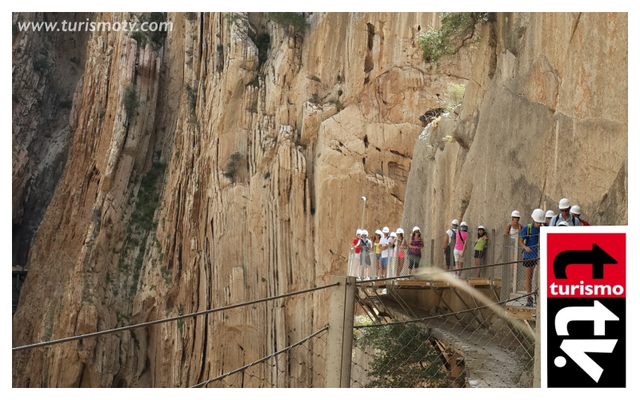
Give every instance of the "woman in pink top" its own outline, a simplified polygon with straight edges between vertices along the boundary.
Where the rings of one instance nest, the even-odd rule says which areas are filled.
[[[456,264],[456,269],[458,270],[462,269],[463,263],[464,252],[466,248],[466,244],[468,235],[467,230],[468,227],[466,222],[463,221],[460,225],[460,230],[457,231],[456,236],[456,243],[454,249],[454,257]],[[455,273],[457,277],[461,277],[461,270]]]

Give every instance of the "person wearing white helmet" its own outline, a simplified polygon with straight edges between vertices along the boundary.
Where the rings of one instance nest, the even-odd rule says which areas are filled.
[[[355,249],[354,266],[355,270],[358,271],[360,259],[360,244],[359,244],[362,232],[362,230],[361,229],[357,229],[356,233],[356,237],[353,241],[351,249]],[[359,273],[357,276],[360,277]]]
[[[563,221],[567,222],[569,226],[581,226],[580,221],[575,217],[571,215],[570,210],[571,205],[569,199],[564,198],[559,201],[559,208],[561,213],[553,217],[549,223],[549,226],[557,226],[559,222]]]
[[[371,263],[371,257],[372,243],[370,239],[368,239],[368,231],[363,229],[361,236],[359,244],[361,249],[360,256],[360,263],[363,269],[363,276],[367,279],[371,279],[370,269]]]
[[[547,211],[545,214],[545,223],[543,223],[543,226],[549,226],[550,221],[555,215],[555,213],[551,210],[547,210]]]
[[[451,228],[446,231],[446,235],[444,239],[444,249],[445,261],[446,269],[448,270],[454,266],[454,259],[453,252],[455,244],[457,231],[459,222],[457,219],[453,219],[451,223]]]
[[[488,237],[484,226],[480,225],[478,228],[478,238],[475,243],[474,250],[474,261],[477,268],[477,276],[479,279],[481,271],[480,264],[485,254],[487,246]]]
[[[380,241],[381,257],[381,267],[382,271],[386,276],[386,269],[388,262],[389,248],[392,240],[389,235],[390,230],[386,225],[382,230],[383,236]]]
[[[504,236],[509,235],[510,239],[510,247],[508,250],[511,261],[516,262],[518,252],[517,249],[518,238],[523,226],[519,223],[520,219],[520,214],[518,210],[514,210],[511,214],[511,222],[505,227]],[[513,263],[511,266],[512,273],[513,271]]]
[[[538,262],[539,252],[538,254],[539,242],[540,228],[545,221],[545,212],[541,209],[535,209],[531,215],[533,222],[529,224],[524,228],[522,230],[519,243],[523,250],[523,264],[526,270],[526,289],[528,294],[532,294],[532,280],[533,274]],[[529,296],[527,299],[527,307],[533,307],[533,299]]]
[[[409,263],[408,267],[409,271],[409,274],[411,274],[413,269],[417,270],[421,259],[421,250],[424,246],[424,244],[419,227],[415,226],[412,231],[412,234],[408,245],[409,249]]]
[[[380,240],[382,239],[383,233],[382,231],[378,229],[375,233],[373,241],[373,246],[375,253],[375,270],[376,278],[378,278],[380,273],[380,261],[381,257]]]
[[[590,226],[590,225],[587,221],[580,218],[581,212],[581,208],[577,205],[573,205],[570,210],[571,215],[576,218],[577,218],[581,225],[582,226]]]
[[[398,259],[397,260],[396,272],[396,276],[402,276],[402,271],[404,267],[405,257],[405,252],[407,248],[406,242],[404,238],[404,231],[401,227],[396,230],[397,239],[395,245]]]
[[[460,230],[457,231],[456,236],[456,242],[454,248],[454,257],[456,265],[456,276],[459,277],[461,276],[461,271],[460,271],[463,266],[463,262],[464,252],[466,248],[466,242],[468,237],[467,228],[468,228],[467,223],[464,221],[460,223]]]
[[[395,231],[391,231],[389,235],[389,239],[388,258],[388,263],[387,268],[390,264],[391,266],[391,262],[397,255],[397,249],[396,251],[397,243],[397,235]],[[385,278],[386,276],[386,270],[385,272]]]
[[[522,229],[522,225],[519,222],[520,218],[520,214],[518,210],[514,210],[511,214],[511,221],[505,228],[504,235],[509,235],[515,241],[519,234]]]

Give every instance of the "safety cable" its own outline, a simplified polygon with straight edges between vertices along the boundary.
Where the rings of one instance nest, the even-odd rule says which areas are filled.
[[[301,344],[315,336],[329,329],[328,325],[323,328],[301,340],[284,348],[277,352],[271,354],[260,359],[229,372],[212,379],[202,382],[190,387],[191,388],[195,388],[203,386],[215,381],[220,380],[224,378],[233,374],[249,368],[252,366],[262,362],[277,355],[284,353],[292,348]]]
[[[12,348],[12,351],[24,350],[38,347],[66,342],[118,332],[147,326],[192,317],[217,312],[268,301],[319,290],[339,285],[341,283],[337,282],[332,284],[276,296],[237,304],[178,316],[159,320],[152,321],[111,329],[54,340]]]

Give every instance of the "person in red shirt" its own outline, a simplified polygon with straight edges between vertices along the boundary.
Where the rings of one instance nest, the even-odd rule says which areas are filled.
[[[354,271],[356,271],[356,276],[361,278],[361,274],[359,272],[360,258],[359,253],[360,255],[360,246],[359,244],[362,232],[361,229],[357,229],[356,233],[356,237],[353,241],[351,249],[353,250],[355,247],[355,252],[356,256],[354,258]]]

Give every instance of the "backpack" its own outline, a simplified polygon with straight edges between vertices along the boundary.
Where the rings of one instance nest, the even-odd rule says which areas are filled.
[[[527,224],[526,227],[527,230],[526,237],[527,238],[523,239],[523,242],[526,246],[528,238],[532,235],[531,234],[532,224]]]
[[[455,248],[457,233],[458,231],[454,229],[451,229],[452,233],[452,234],[449,241],[448,247],[452,248],[451,249]]]
[[[578,221],[577,225],[576,222],[576,216],[575,218],[572,214],[570,217],[572,222],[573,222],[573,226],[581,226],[580,222]],[[558,218],[560,214],[556,216],[554,216],[554,219],[555,221],[553,226],[557,226],[559,222],[559,218]]]
[[[368,240],[362,239],[361,237],[359,245],[360,243],[361,253],[365,253],[365,256],[368,256],[370,251],[368,244]]]

